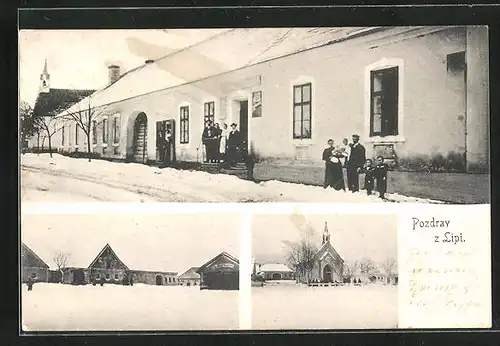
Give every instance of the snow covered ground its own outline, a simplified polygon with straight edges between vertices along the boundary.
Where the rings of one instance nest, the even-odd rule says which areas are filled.
[[[217,291],[201,290],[197,287],[169,286],[154,286],[137,284],[133,286],[110,285],[98,286],[76,286],[59,284],[37,283],[28,293],[26,285],[22,285],[22,309],[21,314],[24,331],[80,331],[161,330],[214,330],[239,329],[238,291]]]
[[[162,169],[134,163],[120,163],[97,160],[89,162],[85,159],[74,159],[57,154],[51,159],[48,154],[26,154],[21,156],[21,187],[22,201],[45,202],[73,201],[78,202],[92,201],[135,202],[288,202],[304,202],[381,203],[382,201],[374,196],[368,196],[363,192],[351,194],[330,189],[326,190],[320,187],[274,181],[263,182],[259,184],[239,179],[233,176],[220,174],[216,175],[198,171],[185,171],[167,168]],[[441,203],[435,201],[392,194],[388,194],[389,199],[396,202],[410,202]]]
[[[363,286],[315,287],[308,287],[304,285],[298,285],[293,281],[288,282],[272,283],[263,287],[252,287],[252,329],[324,329],[389,329],[396,328],[398,321],[397,296],[397,286],[374,284]]]

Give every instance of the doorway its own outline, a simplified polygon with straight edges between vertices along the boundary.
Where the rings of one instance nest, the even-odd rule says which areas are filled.
[[[239,101],[240,108],[239,111],[239,128],[241,136],[242,145],[242,149],[244,157],[248,154],[248,129],[249,131],[248,124],[248,100]]]
[[[162,285],[162,276],[160,275],[156,275],[156,285]]]
[[[323,272],[323,281],[326,282],[332,282],[332,269],[330,265],[328,264],[324,267]]]
[[[142,163],[146,163],[147,159],[147,118],[145,113],[140,113],[135,120],[134,126],[133,147],[133,151],[134,161]]]
[[[83,270],[84,269],[77,269],[73,271],[73,279],[72,281],[73,285],[81,285],[85,284],[85,274]]]
[[[175,123],[173,119],[156,122],[156,159],[160,167],[168,166],[175,162],[176,158],[175,153]]]

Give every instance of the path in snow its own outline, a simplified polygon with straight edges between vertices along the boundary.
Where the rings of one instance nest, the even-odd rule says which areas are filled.
[[[364,191],[357,193],[347,193],[330,189],[326,190],[321,187],[273,181],[263,182],[259,184],[239,179],[234,176],[219,174],[213,174],[197,171],[178,170],[169,168],[162,169],[134,163],[120,163],[97,160],[89,162],[85,159],[74,159],[55,154],[52,159],[47,155],[24,154],[21,160],[21,181],[23,201],[97,200],[101,201],[186,202],[314,202],[318,203],[331,202],[349,203],[350,202],[361,203],[384,202],[374,196],[366,196]],[[418,202],[439,202],[390,194],[391,201]]]

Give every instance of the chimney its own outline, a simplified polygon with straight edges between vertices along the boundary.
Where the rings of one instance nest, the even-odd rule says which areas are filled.
[[[109,84],[112,84],[118,80],[120,76],[120,67],[117,65],[109,65],[108,68]]]

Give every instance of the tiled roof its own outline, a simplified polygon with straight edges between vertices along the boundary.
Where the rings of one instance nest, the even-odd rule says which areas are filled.
[[[48,93],[39,93],[35,103],[34,110],[35,116],[52,116],[57,114],[92,94],[96,90],[87,90],[65,89],[50,89]]]
[[[298,52],[341,41],[377,28],[347,27],[340,28],[269,28],[229,29],[191,46],[177,50],[151,63],[139,66],[122,75],[116,82],[96,92],[92,97],[92,106],[100,106],[126,99],[192,82]]]

